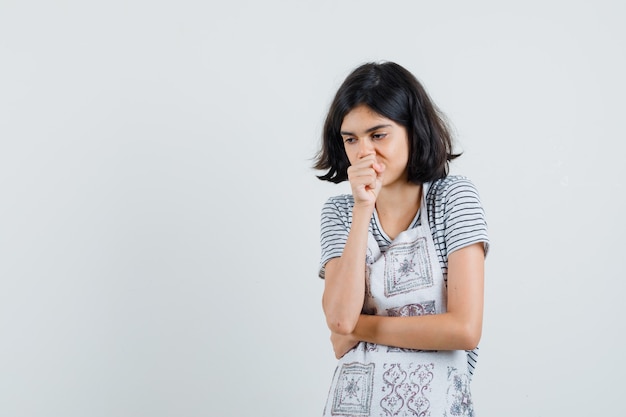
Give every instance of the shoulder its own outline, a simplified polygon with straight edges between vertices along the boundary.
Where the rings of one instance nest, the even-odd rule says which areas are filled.
[[[434,227],[448,254],[472,243],[483,242],[487,251],[489,243],[485,213],[476,187],[466,176],[454,175],[433,182],[428,190],[427,199],[429,221]]]
[[[459,175],[454,176],[449,176],[433,182],[428,189],[426,202],[429,214],[436,222],[443,222],[449,226],[454,222],[470,218],[481,218],[484,223],[484,211],[477,188],[469,178]]]
[[[467,197],[479,198],[478,190],[472,181],[467,177],[460,175],[452,175],[435,181],[430,184],[427,195],[427,200],[435,202],[444,202],[460,198]]]
[[[352,194],[342,194],[340,195],[332,196],[328,198],[324,204],[322,209],[322,213],[332,211],[342,214],[346,215],[351,212],[354,205],[354,200]]]

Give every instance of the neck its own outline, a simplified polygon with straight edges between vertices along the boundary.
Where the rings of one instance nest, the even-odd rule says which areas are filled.
[[[383,213],[396,214],[400,214],[410,212],[414,215],[419,207],[421,200],[422,184],[405,183],[407,184],[397,185],[391,188],[385,187],[380,192],[376,202],[376,208],[379,214]]]
[[[380,225],[388,236],[393,240],[400,233],[409,227],[417,212],[421,203],[421,197],[422,185],[410,184],[403,184],[403,186],[382,189],[376,201],[376,209]]]

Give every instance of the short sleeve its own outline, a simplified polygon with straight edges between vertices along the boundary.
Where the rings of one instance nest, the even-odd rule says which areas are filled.
[[[325,275],[325,265],[331,259],[341,256],[347,240],[350,228],[351,218],[351,209],[353,205],[351,196],[343,195],[329,198],[323,206],[321,211],[320,226],[320,234],[321,256],[319,267],[319,277],[323,279]]]
[[[488,232],[484,209],[481,203],[479,194],[475,186],[469,179],[459,176],[455,176],[444,182],[441,191],[441,204],[443,216],[443,230],[446,249],[448,254],[472,244],[482,242],[487,255],[489,244]]]

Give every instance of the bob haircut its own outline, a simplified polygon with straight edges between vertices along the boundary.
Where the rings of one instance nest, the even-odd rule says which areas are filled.
[[[380,115],[392,120],[407,130],[409,142],[408,181],[419,184],[447,177],[449,161],[461,155],[452,153],[452,137],[444,116],[431,100],[423,87],[413,74],[398,64],[390,62],[365,63],[351,72],[339,88],[330,107],[324,124],[321,149],[316,155],[314,168],[320,170],[328,170],[326,174],[317,176],[322,180],[339,183],[348,179],[347,170],[350,164],[344,148],[342,137],[340,133],[341,125],[346,114],[359,105],[365,105]]]

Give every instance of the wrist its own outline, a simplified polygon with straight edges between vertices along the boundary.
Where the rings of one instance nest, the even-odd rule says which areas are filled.
[[[353,217],[356,215],[363,215],[367,217],[369,221],[369,219],[374,211],[375,207],[375,202],[357,202],[355,201],[352,211]]]
[[[379,316],[361,314],[352,332],[352,336],[361,341],[370,342],[375,343],[374,338],[375,333],[376,321]]]

